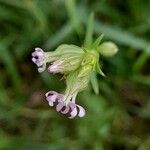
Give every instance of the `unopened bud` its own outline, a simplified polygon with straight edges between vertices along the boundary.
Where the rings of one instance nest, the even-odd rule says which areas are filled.
[[[116,46],[117,45],[112,42],[106,42],[102,43],[99,47],[99,50],[100,54],[106,57],[110,57],[114,55],[118,52],[118,47]]]

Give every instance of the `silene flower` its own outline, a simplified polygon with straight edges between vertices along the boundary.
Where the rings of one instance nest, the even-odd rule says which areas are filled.
[[[59,93],[54,91],[50,91],[45,94],[46,98],[47,101],[50,107],[55,107],[57,112],[59,112],[68,116],[68,118],[72,119],[77,116],[82,117],[84,117],[86,112],[84,108],[76,103],[76,99],[78,92],[82,91],[87,87],[89,82],[91,78],[91,74],[95,71],[99,72],[102,75],[104,75],[99,66],[99,55],[108,56],[112,56],[118,51],[117,47],[114,43],[110,42],[105,42],[101,44],[97,43],[96,45],[94,44],[93,43],[93,47],[89,48],[80,47],[73,45],[63,44],[58,47],[55,51],[51,52],[45,52],[40,48],[35,48],[35,50],[32,54],[32,61],[37,65],[38,69],[39,72],[43,72],[46,68],[49,73],[60,73],[65,75],[66,84],[66,88],[65,93]]]

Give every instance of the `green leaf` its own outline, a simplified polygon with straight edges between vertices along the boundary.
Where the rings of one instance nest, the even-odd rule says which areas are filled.
[[[65,38],[72,34],[73,30],[73,29],[70,23],[68,23],[63,26],[62,27],[62,28],[55,33],[54,34],[53,36],[52,36],[45,42],[44,47],[48,49],[50,49],[54,48],[57,44],[62,42]]]
[[[145,63],[146,63],[149,58],[150,55],[146,52],[141,53],[140,55],[135,62],[133,66],[133,70],[135,73],[140,72],[140,71]]]
[[[96,51],[99,46],[101,41],[104,36],[104,34],[101,34],[95,41],[92,46],[93,50],[94,48]]]
[[[88,19],[87,26],[86,34],[85,37],[84,46],[86,47],[90,47],[92,43],[93,37],[93,31],[94,19],[94,15],[95,14],[91,13]]]
[[[98,73],[104,77],[105,77],[105,75],[101,69],[99,63],[97,62],[96,66],[96,70]]]
[[[76,0],[66,0],[65,3],[65,7],[66,5],[67,12],[69,16],[70,20],[72,26],[79,35],[82,31],[81,21],[78,13],[76,7]]]
[[[91,79],[91,84],[93,89],[96,95],[97,94],[98,96],[99,92],[99,87],[98,80],[96,74],[96,72],[92,72]]]
[[[99,33],[104,33],[106,37],[107,37],[121,44],[133,47],[139,49],[146,51],[150,53],[150,42],[149,42],[144,39],[137,37],[130,33],[122,29],[119,29],[114,27],[110,25],[105,25],[107,24],[102,23],[99,21],[95,21],[94,24],[94,30],[95,32],[101,34]]]
[[[5,68],[10,76],[10,77],[12,81],[12,85],[13,83],[14,88],[18,94],[21,93],[21,87],[20,89],[21,85],[21,79],[20,77],[17,69],[13,58],[11,54],[5,46],[2,46],[4,45],[0,43],[0,55],[1,53],[0,58],[3,63],[4,63],[5,67]]]

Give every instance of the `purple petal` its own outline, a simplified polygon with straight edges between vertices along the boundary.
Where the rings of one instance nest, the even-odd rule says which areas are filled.
[[[34,52],[32,54],[33,57],[37,56],[37,54],[38,53]]]
[[[45,70],[46,66],[46,64],[44,64],[38,68],[38,72],[43,72]]]
[[[64,97],[64,95],[62,94],[58,94],[57,98],[59,99],[63,99]]]
[[[69,105],[71,109],[72,111],[76,106],[76,104],[72,102],[69,102],[68,106]]]
[[[44,64],[41,60],[40,62],[38,62],[35,64],[39,67],[40,67]]]
[[[41,58],[44,56],[43,52],[37,52],[37,56]]]
[[[70,114],[71,116],[70,115],[69,119],[73,119],[77,114],[77,111],[76,106]]]
[[[46,97],[54,95],[58,95],[58,93],[54,91],[50,91],[45,94]]]
[[[33,56],[32,60],[35,64],[36,62],[36,60]]]
[[[42,49],[37,47],[36,49],[35,47],[35,51],[39,52],[43,52],[43,50]]]
[[[51,95],[53,96],[48,96],[46,99],[51,107],[52,105],[53,107],[55,100],[56,102],[57,95]]]
[[[69,112],[70,108],[71,107],[67,106],[64,111],[61,111],[62,114],[67,114]]]
[[[56,111],[59,112],[64,106],[64,105],[61,101],[56,107]]]
[[[49,106],[54,106],[54,102],[52,101],[48,101]]]
[[[51,97],[51,101],[55,102],[57,97],[57,95],[52,95]]]
[[[85,109],[81,106],[77,105],[77,106],[79,109],[78,117],[79,116],[80,117],[84,117],[85,113]]]
[[[49,70],[47,71],[51,73],[52,72],[57,72],[58,70],[58,66],[54,66],[53,65],[49,66],[47,70]]]

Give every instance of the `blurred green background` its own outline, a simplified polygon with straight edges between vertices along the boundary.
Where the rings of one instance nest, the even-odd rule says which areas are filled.
[[[0,0],[0,150],[48,150],[122,150],[150,150],[150,52],[150,0],[52,0]],[[101,61],[106,78],[98,76],[99,91],[99,95],[95,94],[90,85],[86,91],[82,92],[78,95],[77,103],[81,104],[86,110],[86,116],[83,118],[78,118],[70,120],[60,114],[56,113],[54,109],[48,106],[44,96],[46,91],[53,90],[62,92],[65,88],[64,81],[60,80],[60,75],[50,75],[45,72],[41,74],[37,72],[37,68],[31,61],[31,54],[35,47],[41,47],[47,51],[53,50],[59,45],[63,43],[74,44],[79,46],[83,45],[87,26],[89,26],[88,17],[92,11],[95,16],[93,24],[95,38],[103,32],[105,35],[103,41],[110,40],[116,43],[120,50],[113,58],[105,58],[101,57]]]

